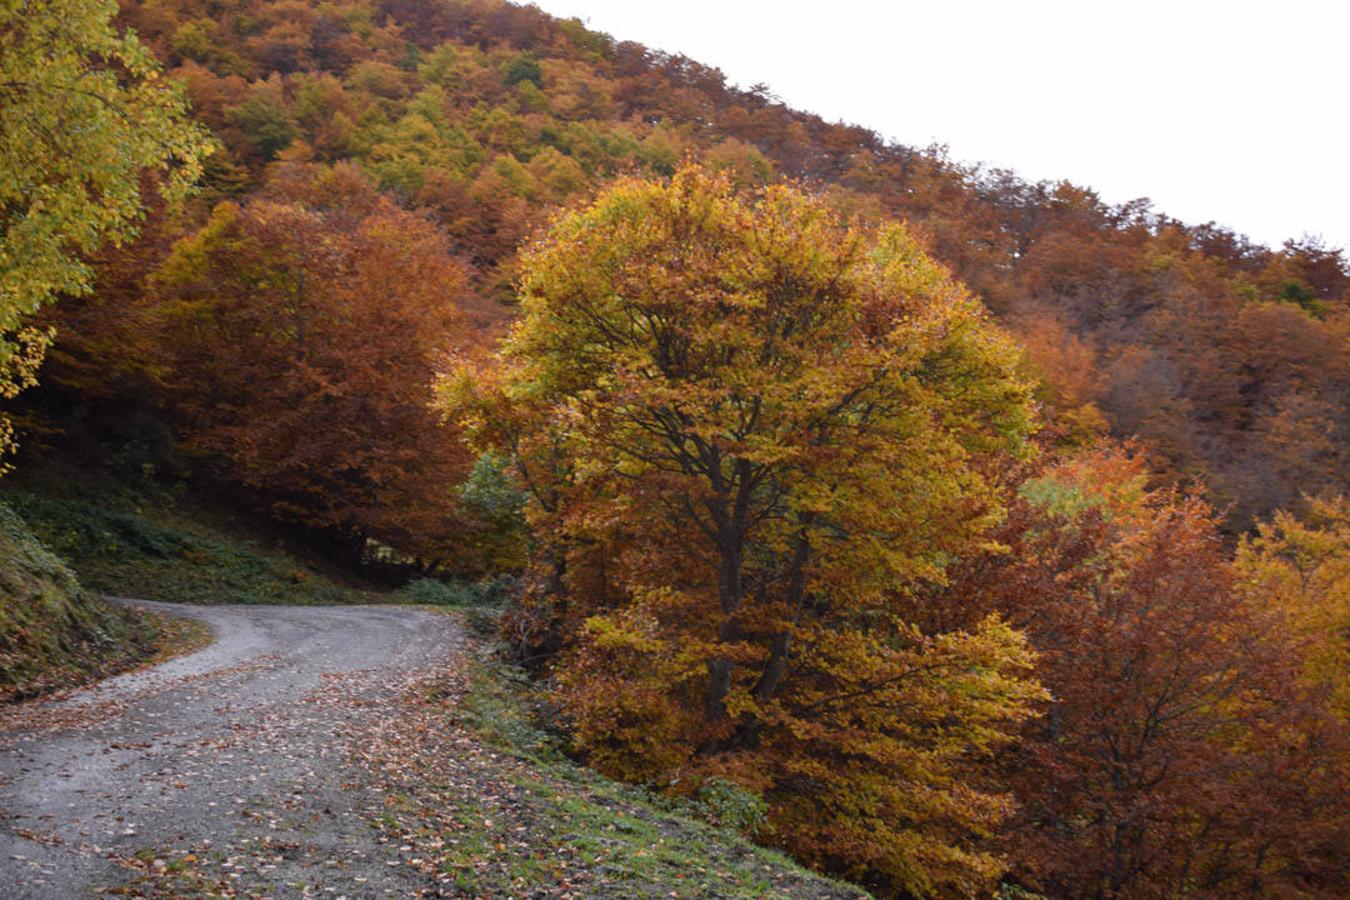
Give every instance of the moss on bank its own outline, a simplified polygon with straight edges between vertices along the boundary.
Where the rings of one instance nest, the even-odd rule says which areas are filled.
[[[66,562],[86,587],[101,594],[169,602],[269,604],[337,604],[383,602],[385,597],[310,559],[304,559],[268,536],[261,524],[184,490],[169,488],[148,477],[97,467],[80,468],[58,458],[43,460],[24,467],[0,484],[0,500],[9,504],[43,543]]]
[[[85,591],[72,571],[55,554],[40,542],[12,510],[0,502],[0,702],[31,696],[53,689],[74,685],[136,665],[159,652],[162,623],[156,618],[109,605]]]

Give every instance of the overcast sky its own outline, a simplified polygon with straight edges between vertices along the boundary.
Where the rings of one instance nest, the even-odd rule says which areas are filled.
[[[885,137],[910,145],[947,144],[954,159],[1012,168],[1028,179],[1065,178],[1096,189],[1108,203],[1148,196],[1160,210],[1190,223],[1216,221],[1266,244],[1313,233],[1335,246],[1350,246],[1350,4],[1342,0],[1229,0],[1121,0],[967,0],[836,0],[802,3],[767,0],[538,0],[538,6],[555,15],[582,18],[591,28],[717,66],[736,85],[764,82],[791,106],[874,129]]]

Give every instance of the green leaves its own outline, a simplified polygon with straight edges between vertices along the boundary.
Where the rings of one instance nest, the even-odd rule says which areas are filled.
[[[30,382],[42,339],[19,333],[24,319],[61,294],[78,295],[91,291],[93,275],[84,258],[109,240],[117,245],[134,235],[143,206],[140,176],[147,170],[159,173],[159,190],[170,202],[183,196],[197,179],[212,145],[200,127],[186,123],[187,102],[178,84],[161,79],[159,65],[133,34],[117,35],[110,22],[118,10],[114,0],[5,0],[0,3],[0,31],[5,37],[4,53],[0,53],[0,379],[12,389]],[[8,440],[0,435],[0,453]]]

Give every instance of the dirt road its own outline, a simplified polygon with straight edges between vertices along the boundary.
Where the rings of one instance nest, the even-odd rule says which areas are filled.
[[[290,896],[416,896],[428,887],[424,874],[400,863],[398,853],[370,825],[387,805],[383,787],[351,760],[381,720],[398,715],[397,696],[423,673],[434,669],[455,653],[461,639],[453,620],[427,611],[394,607],[196,607],[144,604],[197,618],[211,625],[217,640],[205,650],[144,672],[125,675],[60,700],[0,710],[0,898],[73,898],[139,891],[124,886],[184,862],[168,848],[190,847],[210,856],[223,888]]]

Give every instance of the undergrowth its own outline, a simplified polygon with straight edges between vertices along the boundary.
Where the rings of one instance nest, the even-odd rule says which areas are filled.
[[[395,592],[396,598],[408,603],[456,607],[498,607],[505,603],[514,583],[510,575],[472,581],[447,581],[430,577],[417,578]]]
[[[750,838],[763,827],[763,800],[726,782],[709,782],[691,796],[678,797],[612,781],[574,760],[545,692],[525,672],[505,662],[499,648],[490,641],[492,611],[477,609],[468,624],[478,637],[468,669],[467,690],[456,711],[459,719],[489,747],[528,762],[530,775],[518,774],[514,780],[539,829],[554,834],[568,852],[603,869],[607,884],[596,895],[680,896],[767,897],[773,896],[864,897],[862,889],[811,873],[780,853],[755,845]],[[459,886],[472,892],[529,891],[533,884],[549,883],[557,874],[526,855],[509,868],[513,877],[509,886],[476,881]]]
[[[24,469],[0,483],[2,496],[47,546],[68,563],[86,587],[102,594],[173,602],[265,604],[339,604],[381,602],[383,596],[363,587],[346,584],[335,575],[259,539],[257,527],[239,523],[225,510],[211,507],[182,490],[165,487],[147,478],[117,477],[110,473],[80,474],[51,465]]]

